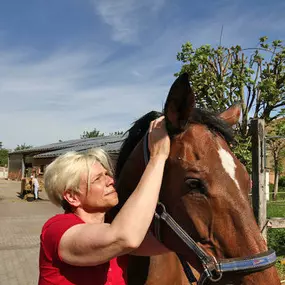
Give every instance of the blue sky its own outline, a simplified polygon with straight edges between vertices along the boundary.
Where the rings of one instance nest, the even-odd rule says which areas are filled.
[[[127,130],[133,121],[150,110],[161,110],[169,89],[174,79],[173,74],[179,70],[181,65],[175,58],[183,43],[190,41],[197,47],[203,44],[218,45],[222,25],[223,29],[222,45],[240,44],[244,47],[255,47],[260,36],[267,35],[271,39],[285,39],[285,2],[281,0],[214,1],[210,0],[199,1],[183,0],[51,0],[10,0],[0,2],[0,140],[5,148],[14,148],[19,144],[27,144],[37,146],[58,141],[79,138],[83,132],[96,128],[105,133]]]

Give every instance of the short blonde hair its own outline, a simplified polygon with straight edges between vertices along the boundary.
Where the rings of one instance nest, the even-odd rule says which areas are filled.
[[[80,193],[79,187],[80,181],[82,174],[87,174],[88,180],[87,179],[88,187],[88,191],[90,186],[90,171],[92,166],[95,162],[99,162],[107,171],[109,175],[113,177],[113,169],[111,161],[109,156],[104,150],[99,148],[95,148],[83,153],[80,153],[72,151],[58,157],[52,163],[48,165],[45,171],[44,178],[44,186],[47,194],[51,202],[58,206],[63,206],[65,201],[63,197],[64,190],[70,190],[74,193]]]

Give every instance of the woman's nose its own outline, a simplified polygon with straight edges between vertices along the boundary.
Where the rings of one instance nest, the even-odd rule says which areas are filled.
[[[108,175],[106,177],[106,182],[107,186],[112,185],[114,184],[114,180],[113,177],[112,177]]]

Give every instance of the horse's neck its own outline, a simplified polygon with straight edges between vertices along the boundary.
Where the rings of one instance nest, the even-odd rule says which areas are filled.
[[[172,284],[181,285],[189,285],[189,282],[177,257],[175,253],[171,252],[166,254],[149,257],[135,256],[130,256],[128,268],[128,284],[131,285],[174,285]]]

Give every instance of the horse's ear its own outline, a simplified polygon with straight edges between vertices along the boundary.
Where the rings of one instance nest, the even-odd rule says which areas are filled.
[[[188,73],[184,73],[177,78],[171,87],[164,107],[164,113],[167,121],[171,123],[171,125],[177,129],[183,129],[186,123],[195,104],[195,100],[194,93],[189,83]]]
[[[239,120],[241,112],[241,106],[239,105],[234,105],[225,111],[220,114],[219,113],[219,117],[225,121],[230,125],[232,126],[236,124]]]

